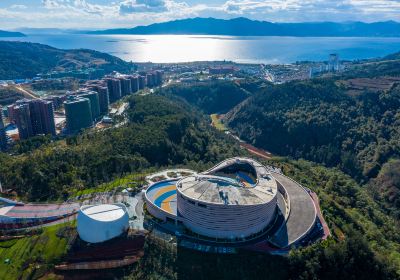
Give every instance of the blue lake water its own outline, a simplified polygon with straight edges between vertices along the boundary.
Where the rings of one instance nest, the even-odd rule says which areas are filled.
[[[198,61],[225,60],[248,63],[288,63],[307,60],[317,61],[326,60],[329,53],[338,53],[342,59],[351,60],[379,57],[392,53],[400,51],[400,38],[360,38],[292,37],[256,37],[222,36],[172,35],[89,35],[67,34],[41,34],[39,35],[30,35],[24,38],[1,38],[5,40],[15,40],[41,43],[62,49],[85,48],[91,49],[112,54],[128,61],[141,62],[157,62],[155,63]]]

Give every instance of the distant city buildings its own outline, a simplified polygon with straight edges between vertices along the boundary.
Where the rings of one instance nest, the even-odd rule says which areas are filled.
[[[311,67],[309,77],[312,78],[316,76],[317,75],[324,73],[331,73],[338,72],[342,70],[341,68],[339,56],[338,54],[330,54],[329,57],[328,63],[324,65],[320,65],[319,67]]]
[[[330,54],[328,64],[328,71],[331,72],[336,72],[340,70],[339,54]]]
[[[233,74],[235,71],[234,67],[229,66],[225,67],[226,66],[222,66],[218,67],[210,67],[209,70],[209,74],[212,75],[224,75]]]

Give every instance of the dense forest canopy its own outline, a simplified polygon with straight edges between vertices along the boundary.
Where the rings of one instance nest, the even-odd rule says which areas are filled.
[[[372,92],[366,91],[357,96],[350,96],[335,80],[325,79],[293,82],[277,86],[272,86],[253,96],[229,112],[226,119],[227,123],[238,133],[240,137],[256,145],[281,155],[289,155],[298,158],[302,157],[331,166],[339,166],[346,172],[360,179],[375,177],[378,173],[381,166],[391,158],[400,156],[400,86],[394,85],[390,90],[381,92]]]
[[[373,179],[369,182],[368,187],[374,198],[384,205],[388,212],[392,214],[398,219],[400,219],[400,159],[392,159],[385,163],[382,167],[377,177]]]
[[[395,76],[400,77],[400,52],[396,52],[398,53],[391,54],[382,58],[366,60],[358,64],[356,63],[353,67],[349,67],[345,72],[340,74],[346,77],[370,77],[391,76]]]
[[[3,106],[11,104],[20,99],[24,98],[23,94],[19,91],[12,87],[0,87],[0,106]]]
[[[173,96],[181,98],[204,112],[208,114],[217,113],[225,113],[238,104],[250,96],[250,93],[239,84],[231,81],[220,81],[215,81],[200,82],[193,84],[182,84],[174,85],[161,89],[159,93],[169,97]]]

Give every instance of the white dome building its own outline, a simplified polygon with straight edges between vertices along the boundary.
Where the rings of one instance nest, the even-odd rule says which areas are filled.
[[[80,238],[85,241],[91,243],[98,243],[106,241],[119,236],[129,228],[129,218],[126,207],[125,205],[117,203],[118,204],[89,205],[82,206],[78,212],[77,223],[77,228]]]

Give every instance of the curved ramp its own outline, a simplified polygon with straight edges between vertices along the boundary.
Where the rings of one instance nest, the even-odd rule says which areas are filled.
[[[283,175],[276,173],[271,173],[278,183],[280,184],[285,188],[290,200],[290,213],[288,219],[269,241],[280,248],[286,248],[301,240],[312,228],[316,220],[316,210],[315,205],[311,197],[305,189],[299,184]]]

